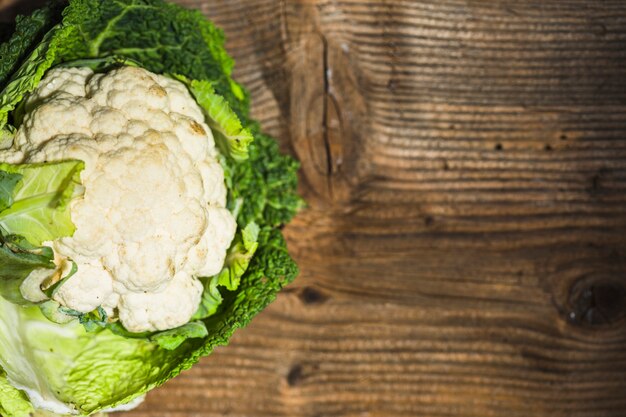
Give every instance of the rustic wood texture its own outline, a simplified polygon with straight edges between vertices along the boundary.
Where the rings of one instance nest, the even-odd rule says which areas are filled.
[[[302,164],[301,189],[310,206],[284,231],[302,272],[298,280],[247,328],[193,369],[150,394],[144,404],[126,417],[296,416],[619,417],[626,416],[626,1],[562,0],[386,0],[202,0],[180,2],[200,9],[226,30],[228,51],[236,58],[236,76],[252,93],[254,115]]]

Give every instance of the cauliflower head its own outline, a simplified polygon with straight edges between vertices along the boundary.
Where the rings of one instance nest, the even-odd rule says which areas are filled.
[[[226,189],[223,172],[210,128],[205,124],[203,112],[182,83],[137,67],[125,66],[98,75],[88,68],[58,68],[50,70],[25,103],[25,117],[15,136],[13,147],[0,155],[0,160],[16,163],[36,163],[75,159],[85,161],[81,177],[84,193],[71,201],[71,217],[76,229],[73,235],[43,243],[53,249],[56,271],[36,270],[22,283],[22,293],[27,300],[40,302],[43,295],[31,290],[75,263],[76,271],[54,293],[53,299],[65,307],[83,313],[102,307],[110,317],[117,317],[129,332],[139,332],[171,329],[187,323],[200,304],[203,288],[197,278],[215,275],[222,269],[227,251],[236,232],[236,220],[226,208]]]

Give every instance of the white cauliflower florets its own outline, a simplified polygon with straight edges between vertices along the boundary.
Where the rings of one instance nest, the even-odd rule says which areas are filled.
[[[13,148],[0,154],[3,160],[15,163],[24,163],[80,159],[86,163],[81,178],[85,191],[83,196],[71,201],[71,214],[76,230],[73,236],[45,243],[55,250],[55,262],[74,261],[79,270],[55,292],[54,299],[66,307],[82,312],[89,312],[101,305],[110,315],[117,316],[128,331],[137,332],[174,328],[188,322],[200,302],[203,287],[196,277],[213,275],[221,271],[227,250],[236,230],[235,219],[225,207],[226,189],[211,131],[205,123],[202,111],[181,82],[134,67],[123,67],[104,74],[95,74],[87,68],[63,68],[51,70],[25,104],[26,116],[15,137]]]

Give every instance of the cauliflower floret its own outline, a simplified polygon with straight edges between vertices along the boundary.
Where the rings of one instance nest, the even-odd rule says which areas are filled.
[[[109,298],[113,291],[111,275],[100,265],[92,265],[87,263],[83,263],[73,276],[68,278],[58,289],[53,297],[54,300],[65,306],[80,312],[85,313],[92,311],[98,307]]]
[[[25,104],[25,108],[27,112],[40,103],[54,95],[56,98],[65,97],[84,97],[86,93],[85,85],[88,79],[92,78],[93,72],[88,68],[66,68],[62,70],[52,70],[47,75],[39,84],[36,91],[28,97]]]
[[[153,330],[164,330],[180,326],[186,323],[195,312],[200,302],[203,289],[202,284],[196,279],[190,279],[184,274],[177,274],[168,284],[164,290],[156,293],[131,292],[121,295],[118,306],[120,319],[127,329],[132,332],[141,332]]]
[[[177,81],[161,75],[155,75],[155,78],[165,90],[167,94],[172,112],[184,115],[189,117],[202,125],[204,122],[203,112],[192,97],[185,85]],[[211,145],[214,143],[211,140]]]
[[[220,187],[219,185],[224,179],[224,173],[220,164],[216,161],[209,161],[211,162],[198,163],[197,166],[204,184],[207,184],[204,188],[205,193],[203,197],[208,202],[218,207],[223,207],[226,203],[226,199],[227,195],[225,187]],[[213,178],[221,178],[221,181],[212,181]]]
[[[14,139],[14,146],[26,152],[33,152],[41,145],[59,135],[70,135],[74,134],[91,135],[90,125],[91,117],[91,104],[80,98],[63,95],[53,96],[48,100],[44,100],[26,116]],[[54,126],[49,122],[54,120]]]
[[[80,178],[85,189],[83,196],[71,201],[72,220],[76,227],[75,235],[46,243],[54,249],[57,265],[70,259],[77,264],[78,272],[61,285],[53,298],[61,304],[85,313],[101,305],[110,316],[117,316],[129,331],[163,330],[187,323],[199,305],[202,289],[197,277],[215,274],[221,270],[227,250],[236,232],[236,221],[225,207],[226,193],[223,171],[218,161],[213,138],[200,109],[182,83],[138,68],[123,67],[105,74],[94,74],[88,69],[63,68],[51,70],[28,101],[32,107],[17,133],[12,153],[17,162],[37,162],[76,159],[86,162]]]
[[[107,107],[96,107],[93,111],[93,117],[91,120],[90,129],[93,135],[101,134],[102,135],[119,135],[124,133],[124,129],[128,121],[128,119],[124,113],[119,110]]]
[[[187,262],[195,268],[198,272],[198,276],[211,276],[216,274],[220,271],[225,259],[226,252],[220,250],[220,248],[229,246],[233,236],[230,231],[236,229],[236,224],[235,220],[228,210],[221,208],[212,208],[208,214],[210,222],[224,225],[223,228],[207,229],[199,241],[188,253],[188,257]]]
[[[212,144],[204,139],[207,134],[206,132],[210,131],[208,127],[205,123],[200,123],[192,119],[192,118],[174,113],[173,118],[175,122],[175,134],[180,140],[181,145],[184,147],[185,152],[193,158],[194,162],[198,162],[202,161],[202,156],[213,150]]]

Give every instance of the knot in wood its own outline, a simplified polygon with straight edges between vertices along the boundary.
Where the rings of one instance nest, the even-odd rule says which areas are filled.
[[[328,296],[323,293],[317,289],[313,287],[305,287],[299,292],[299,297],[303,304],[309,305],[322,304],[328,300]]]
[[[571,287],[568,302],[568,320],[574,324],[584,326],[596,326],[609,325],[626,319],[626,280],[615,277],[605,276],[586,276],[574,282]]]

